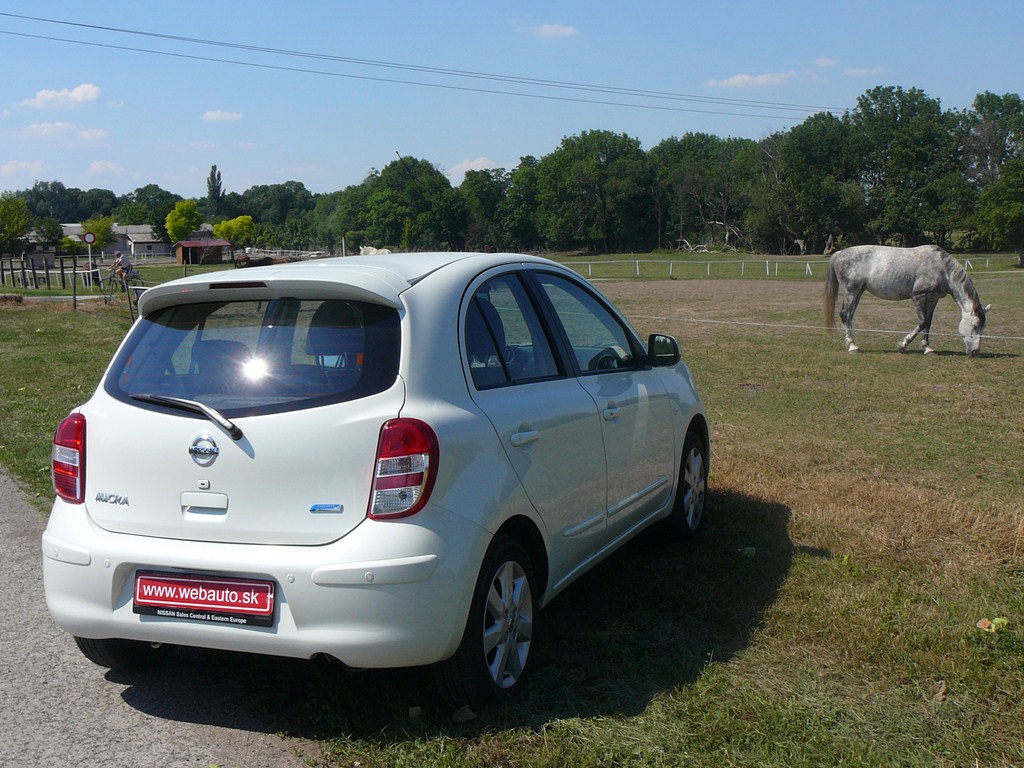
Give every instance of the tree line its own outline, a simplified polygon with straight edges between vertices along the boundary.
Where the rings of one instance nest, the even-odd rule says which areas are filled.
[[[645,150],[637,138],[599,129],[564,138],[555,150],[541,158],[523,157],[515,168],[469,171],[457,188],[428,160],[400,156],[358,183],[336,192],[313,195],[301,182],[254,186],[242,193],[224,192],[220,170],[212,166],[205,198],[187,200],[152,184],[120,197],[105,189],[71,190],[56,180],[0,196],[0,251],[12,252],[32,227],[39,241],[56,235],[56,222],[82,222],[106,217],[121,224],[149,224],[170,243],[204,220],[233,245],[336,252],[365,244],[404,250],[442,249],[535,251],[642,252],[658,249],[738,249],[769,253],[821,253],[827,245],[875,242],[910,246],[928,242],[959,250],[986,249],[1024,251],[1024,104],[1018,94],[980,93],[968,110],[943,110],[938,100],[915,88],[877,87],[867,91],[845,114],[817,113],[798,125],[757,140],[688,132]]]

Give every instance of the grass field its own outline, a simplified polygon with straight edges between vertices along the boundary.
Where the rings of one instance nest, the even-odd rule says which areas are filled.
[[[859,355],[846,354],[840,333],[822,330],[821,276],[771,279],[598,280],[644,333],[655,329],[675,334],[704,394],[713,428],[713,456],[707,529],[693,544],[669,545],[650,536],[636,540],[574,585],[545,611],[545,636],[532,684],[522,699],[459,724],[438,707],[422,670],[348,674],[321,664],[203,654],[195,671],[229,685],[278,731],[315,742],[318,766],[618,766],[1023,765],[1024,761],[1024,371],[1024,271],[1004,267],[974,276],[982,300],[994,304],[980,358],[967,359],[955,330],[959,312],[949,297],[939,304],[932,339],[936,355],[897,354],[896,341],[915,324],[912,305],[864,298],[857,315]],[[0,459],[42,503],[48,496],[49,438],[59,417],[89,395],[126,325],[123,316],[107,306],[0,305]]]

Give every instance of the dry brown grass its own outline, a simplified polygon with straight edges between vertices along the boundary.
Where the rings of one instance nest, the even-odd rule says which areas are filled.
[[[827,335],[822,326],[822,288],[817,282],[700,281],[608,282],[599,286],[628,312],[643,333],[658,329],[676,335],[707,399],[714,425],[714,487],[754,494],[786,505],[792,512],[791,532],[795,542],[866,557],[901,557],[986,566],[1021,562],[1024,553],[1024,475],[1017,457],[1024,456],[1023,406],[1018,370],[1024,354],[1024,340],[985,340],[982,359],[967,360],[955,328],[960,315],[951,298],[939,304],[931,340],[939,355],[896,354],[896,340],[916,323],[911,303],[863,299],[855,327],[888,332],[858,334],[863,353],[851,356],[844,351],[839,330]],[[989,278],[978,286],[984,299],[997,305],[987,330],[1000,336],[1024,336],[1024,316],[1018,296],[1024,274],[1007,279]]]

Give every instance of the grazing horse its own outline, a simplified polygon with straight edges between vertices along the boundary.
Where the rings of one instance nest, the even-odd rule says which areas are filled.
[[[302,260],[293,256],[279,257],[264,256],[258,257],[252,257],[247,254],[240,254],[234,259],[235,268],[245,268],[259,266],[293,263]]]
[[[903,353],[911,341],[920,333],[924,353],[934,352],[929,344],[929,332],[934,311],[939,299],[948,294],[952,295],[961,309],[961,318],[958,329],[965,342],[967,355],[974,356],[979,353],[981,336],[984,332],[987,312],[991,305],[982,308],[977,291],[964,268],[944,250],[933,245],[912,248],[866,245],[841,249],[831,257],[827,272],[824,305],[826,327],[831,329],[834,325],[838,286],[842,283],[845,294],[840,313],[846,332],[845,339],[850,353],[858,350],[853,337],[853,318],[859,301],[865,291],[885,300],[913,299],[920,324],[899,343],[898,348]]]

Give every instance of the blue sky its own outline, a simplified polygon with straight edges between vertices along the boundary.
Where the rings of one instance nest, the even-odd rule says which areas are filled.
[[[182,196],[203,197],[211,164],[218,164],[225,191],[242,192],[253,185],[300,181],[313,192],[330,192],[358,183],[402,154],[429,160],[458,184],[467,168],[514,167],[524,155],[545,156],[564,138],[590,129],[623,132],[640,140],[645,149],[690,131],[757,139],[800,123],[812,112],[849,110],[866,90],[882,84],[919,88],[949,109],[967,109],[978,92],[1024,92],[1024,2],[1015,0],[968,4],[943,0],[777,0],[770,2],[656,0],[606,4],[592,2],[351,2],[316,0],[279,3],[249,0],[84,3],[6,0],[0,8],[0,191],[26,189],[36,181],[60,181],[69,187],[110,189],[120,195],[152,182]]]

